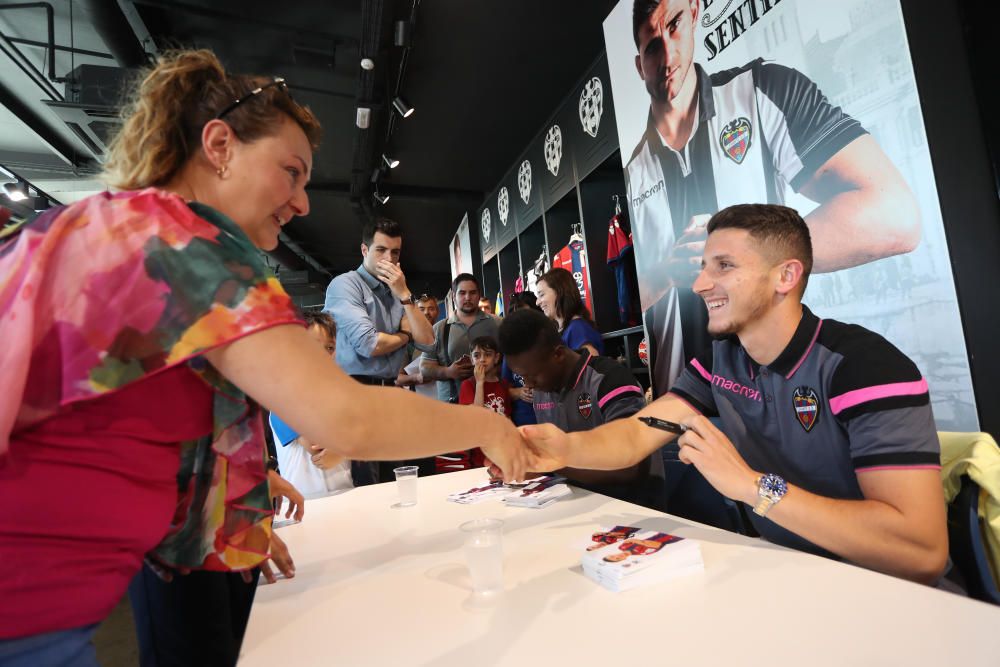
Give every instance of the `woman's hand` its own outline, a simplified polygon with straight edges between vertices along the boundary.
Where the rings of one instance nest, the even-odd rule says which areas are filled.
[[[288,502],[288,506],[285,518],[294,518],[295,521],[301,521],[304,515],[304,496],[290,483],[281,477],[277,472],[270,470],[268,475],[271,498],[277,500],[275,507],[275,511],[276,515],[280,514],[282,503],[282,498],[287,498]]]

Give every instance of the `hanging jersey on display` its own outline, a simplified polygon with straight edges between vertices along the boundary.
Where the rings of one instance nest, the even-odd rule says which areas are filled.
[[[497,293],[494,310],[495,314],[499,317],[503,317],[505,313],[504,310],[504,302],[502,290]]]
[[[534,262],[532,268],[528,273],[527,278],[526,290],[534,294],[537,293],[537,280],[549,270],[549,264],[547,255],[544,250]]]
[[[514,289],[514,293],[522,293],[524,290],[524,281],[523,277],[519,275],[515,281]]]
[[[617,213],[609,222],[607,260],[607,265],[613,269],[616,283],[619,321],[623,326],[635,326],[639,321],[638,294],[636,272],[631,234],[627,235],[622,227],[623,217]]]
[[[587,261],[586,251],[583,242],[579,240],[573,240],[553,257],[553,268],[563,268],[569,271],[573,276],[585,305],[590,313],[594,313],[588,275],[586,267]]]

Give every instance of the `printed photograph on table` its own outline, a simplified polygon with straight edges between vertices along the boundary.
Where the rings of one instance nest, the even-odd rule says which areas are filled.
[[[885,336],[918,364],[928,381],[938,427],[944,430],[979,430],[975,402],[936,184],[899,0],[748,0],[621,0],[605,21],[604,28],[633,239],[643,317],[649,335],[655,395],[667,392],[686,360],[709,345],[706,306],[690,289],[698,272],[708,219],[721,208],[740,203],[777,203],[797,208],[811,229],[816,263],[803,301],[820,317],[858,323]]]

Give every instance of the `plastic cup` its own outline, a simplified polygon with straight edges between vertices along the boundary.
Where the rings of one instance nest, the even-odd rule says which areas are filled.
[[[418,466],[402,466],[394,469],[397,485],[398,501],[399,507],[407,507],[417,505],[417,492]]]
[[[503,560],[502,537],[503,521],[499,519],[483,518],[469,521],[461,524],[460,529],[464,534],[464,552],[471,579],[473,592],[478,595],[491,595],[503,591]]]

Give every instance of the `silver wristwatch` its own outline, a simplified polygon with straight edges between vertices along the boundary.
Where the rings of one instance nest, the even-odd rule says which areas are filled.
[[[787,484],[784,479],[777,475],[773,474],[765,474],[758,478],[757,482],[758,490],[758,501],[753,510],[755,514],[764,517],[770,509],[782,499],[788,490]]]

